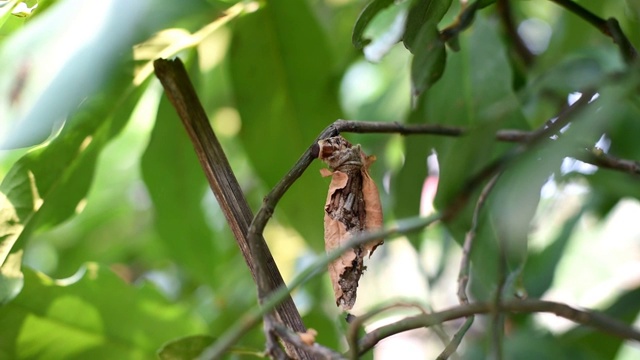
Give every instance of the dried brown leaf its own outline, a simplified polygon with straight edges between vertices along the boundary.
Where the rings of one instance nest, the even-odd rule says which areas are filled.
[[[318,146],[314,151],[334,172],[322,168],[321,172],[322,176],[332,176],[325,206],[324,226],[325,234],[325,247],[328,252],[342,245],[354,236],[363,232],[377,229],[382,226],[382,213],[378,190],[367,169],[376,158],[366,156],[360,149],[359,145],[353,146],[343,138],[339,136],[319,141]],[[352,248],[329,265],[329,273],[333,286],[336,304],[345,310],[351,309],[355,303],[357,292],[358,282],[365,269],[364,260],[365,256],[372,254],[376,247],[382,244],[382,240],[378,240]]]

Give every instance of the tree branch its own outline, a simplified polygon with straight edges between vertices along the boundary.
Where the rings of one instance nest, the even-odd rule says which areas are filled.
[[[258,286],[258,293],[265,295],[286,286],[271,254],[262,236],[256,236],[252,244],[247,241],[248,228],[253,216],[246,200],[221,146],[211,128],[207,117],[180,59],[170,60],[159,59],[154,62],[155,73],[160,80],[170,101],[171,101],[188,133],[211,188],[219,203],[240,248],[246,262]],[[276,311],[282,321],[296,331],[306,331],[297,309],[290,296],[286,296]],[[302,359],[313,358],[292,346],[286,347],[290,354]]]
[[[497,0],[496,6],[506,33],[513,43],[515,52],[522,61],[526,68],[530,68],[533,64],[536,56],[531,52],[517,32],[517,28],[513,18],[509,0]]]
[[[637,51],[626,36],[620,27],[618,21],[614,18],[610,18],[606,20],[596,15],[572,0],[550,0],[578,16],[596,28],[601,32],[609,37],[617,44],[624,59],[627,64],[632,64],[638,60],[638,55]]]
[[[258,324],[263,315],[270,311],[288,296],[289,292],[314,277],[319,275],[329,264],[345,252],[355,247],[377,239],[388,239],[394,236],[420,230],[440,220],[441,214],[435,214],[428,217],[422,218],[421,217],[402,220],[398,221],[396,225],[387,227],[379,231],[363,233],[355,236],[335,250],[317,259],[290,282],[289,288],[281,287],[267,297],[261,307],[253,308],[233,325],[213,344],[200,355],[199,359],[206,359],[219,358],[232,346],[236,343],[243,334]]]
[[[463,245],[461,263],[458,278],[458,288],[457,295],[461,305],[466,305],[470,303],[466,292],[470,276],[471,250],[478,230],[479,218],[480,212],[484,205],[487,199],[489,194],[495,185],[499,177],[499,174],[493,177],[482,190],[475,207],[472,219],[470,230],[466,233],[465,240]],[[444,360],[449,358],[457,349],[466,333],[473,323],[475,317],[471,315],[466,318],[464,323],[454,335],[450,342],[436,359],[438,360]]]
[[[580,310],[562,303],[532,299],[517,299],[502,302],[495,310],[493,302],[477,303],[456,306],[444,311],[428,314],[424,314],[406,318],[395,323],[381,327],[370,332],[361,339],[359,343],[360,354],[364,354],[380,341],[395,334],[413,329],[431,326],[455,319],[481,314],[489,314],[496,311],[515,313],[551,313],[579,324],[591,327],[603,332],[625,339],[634,340],[640,342],[640,330],[597,312],[586,310]]]

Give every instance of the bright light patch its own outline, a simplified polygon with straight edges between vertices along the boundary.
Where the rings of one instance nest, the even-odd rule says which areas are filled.
[[[535,54],[542,54],[548,47],[552,32],[552,30],[548,23],[538,18],[529,18],[531,19],[524,20],[518,27],[517,31],[519,35],[523,40],[530,51]]]

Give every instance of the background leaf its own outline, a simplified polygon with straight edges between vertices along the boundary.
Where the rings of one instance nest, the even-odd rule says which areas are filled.
[[[329,50],[322,30],[304,2],[291,0],[270,3],[259,11],[239,19],[234,30],[230,53],[230,70],[236,102],[242,121],[240,137],[254,168],[267,187],[271,188],[288,171],[298,158],[311,144],[322,129],[340,117],[340,111],[336,96],[336,81]],[[325,193],[326,183],[313,168],[318,169],[319,165],[315,166],[292,186],[279,205],[280,212],[315,249],[322,249],[321,220]]]
[[[374,0],[367,4],[358,17],[353,30],[352,39],[353,46],[358,49],[362,48],[370,42],[370,40],[364,38],[364,32],[367,26],[378,13],[390,6],[394,3],[394,0]]]
[[[413,45],[414,56],[411,68],[412,90],[412,95],[417,97],[436,83],[442,75],[445,67],[446,59],[445,43],[440,39],[440,35],[435,22],[430,21],[423,24]]]
[[[406,25],[406,29],[403,38],[403,43],[406,48],[415,53],[414,50],[415,43],[419,33],[426,23],[432,23],[436,27],[447,11],[451,7],[452,0],[414,0],[407,16]]]
[[[203,324],[192,318],[184,307],[171,304],[148,284],[136,288],[126,284],[109,270],[90,263],[71,279],[54,280],[40,273],[25,269],[25,286],[21,294],[11,303],[0,308],[0,321],[4,324],[0,329],[0,353],[5,358],[90,358],[103,359],[116,358],[139,359],[153,359],[157,348],[164,342],[180,335],[203,331]]]

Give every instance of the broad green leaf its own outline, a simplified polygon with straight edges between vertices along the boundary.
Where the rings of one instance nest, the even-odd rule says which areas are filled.
[[[446,51],[444,42],[440,39],[440,34],[434,21],[429,21],[424,23],[418,34],[413,47],[414,56],[411,66],[412,94],[415,98],[434,85],[440,78],[443,74],[446,62]]]
[[[47,16],[38,16],[10,36],[0,47],[0,79],[0,112],[3,116],[0,126],[0,148],[15,148],[32,146],[43,142],[59,128],[64,120],[73,113],[84,99],[93,94],[110,79],[124,53],[129,53],[132,46],[177,17],[194,8],[201,1],[197,0],[182,2],[178,5],[169,0],[143,1],[131,1],[121,0],[90,2],[79,0],[65,0],[58,2],[47,11]],[[154,10],[154,16],[147,15]]]
[[[163,345],[161,349],[158,352],[158,358],[162,360],[176,360],[195,359],[209,346],[215,341],[214,337],[207,335],[195,335],[180,338],[169,342]]]
[[[415,0],[408,13],[406,23],[406,28],[403,39],[404,46],[411,51],[414,52],[415,41],[418,36],[418,34],[427,22],[432,22],[436,27],[451,5],[452,0]]]
[[[164,342],[176,337],[204,331],[203,324],[191,316],[188,310],[182,306],[169,303],[154,287],[147,284],[135,287],[127,284],[110,271],[90,262],[70,279],[56,280],[28,269],[24,269],[25,285],[20,295],[10,303],[0,308],[0,357],[19,359],[59,359],[68,358],[117,359],[154,359],[156,351]]]
[[[24,277],[21,271],[21,268],[23,249],[8,255],[4,263],[0,268],[0,306],[16,297],[22,289],[23,285]]]
[[[207,335],[195,335],[180,338],[166,343],[158,352],[158,358],[161,360],[180,360],[195,359],[209,346],[215,341],[214,337]],[[244,358],[265,358],[266,356],[262,350],[234,347],[233,347],[228,351],[228,355],[232,356],[235,355]]]
[[[580,211],[564,223],[560,232],[552,242],[548,246],[538,253],[530,253],[526,262],[523,275],[524,283],[528,296],[535,298],[540,298],[552,285],[555,275],[556,270],[564,254],[570,238],[578,222],[582,217],[584,211]]]
[[[12,12],[18,3],[18,0],[11,0],[9,1],[5,1],[1,3],[0,4],[0,27],[1,29],[4,24],[7,20],[8,20],[11,15],[12,17]]]
[[[1,148],[12,148],[30,146],[44,141],[77,106],[89,94],[93,93],[112,71],[119,55],[133,44],[134,30],[145,11],[145,4],[120,1],[94,6],[90,3],[74,0],[66,0],[49,10],[49,16],[36,18],[4,43],[0,49],[1,75],[9,80],[0,84],[0,110],[3,114]],[[108,8],[119,4],[119,12]],[[104,26],[91,26],[92,23],[102,23]],[[45,58],[47,66],[39,66]]]
[[[242,120],[240,136],[249,158],[257,173],[270,189],[285,175],[300,156],[313,142],[322,129],[341,116],[337,98],[337,85],[329,49],[320,26],[303,1],[290,0],[270,2],[261,10],[238,19],[232,39],[229,62],[236,103]],[[322,228],[323,206],[328,184],[318,173],[319,164],[315,164],[293,185],[278,206],[278,214],[285,215],[289,221],[316,250],[322,248]]]
[[[356,21],[353,31],[352,38],[352,43],[357,49],[361,49],[369,43],[371,39],[364,39],[364,32],[368,25],[379,12],[394,4],[394,0],[374,0],[367,4]]]
[[[32,150],[20,159],[10,170],[0,184],[0,236],[0,267],[4,268],[7,257],[21,250],[26,240],[34,231],[57,225],[74,214],[78,205],[84,198],[91,184],[97,156],[105,145],[122,129],[139,97],[141,89],[132,87],[130,74],[121,73],[101,95],[87,100],[60,134],[46,146]],[[6,280],[0,277],[0,284]]]

